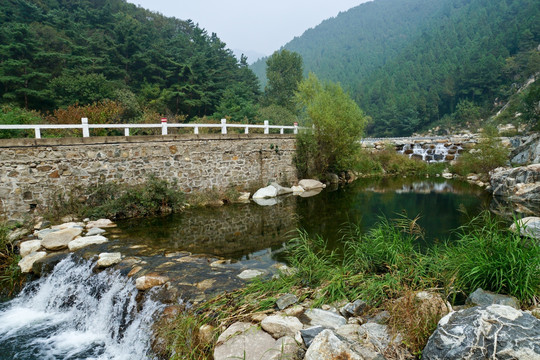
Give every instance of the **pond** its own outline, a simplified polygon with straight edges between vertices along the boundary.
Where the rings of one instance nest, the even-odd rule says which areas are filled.
[[[235,259],[246,262],[255,257],[258,266],[284,260],[282,251],[284,243],[297,235],[296,229],[303,229],[313,236],[320,235],[335,247],[339,247],[343,229],[349,224],[357,224],[363,231],[367,231],[383,217],[391,219],[404,215],[410,218],[419,217],[418,224],[426,231],[422,246],[434,242],[453,238],[453,231],[465,223],[473,216],[489,206],[490,196],[480,188],[465,182],[440,179],[383,178],[379,179],[362,179],[345,186],[328,188],[314,197],[289,196],[279,197],[276,205],[262,206],[253,203],[247,204],[234,204],[217,208],[203,208],[191,209],[179,214],[159,218],[130,220],[119,222],[118,241],[126,244],[141,243],[160,251],[185,251]]]
[[[424,246],[445,239],[452,239],[452,231],[489,205],[490,199],[481,189],[464,183],[439,179],[380,179],[376,180],[361,180],[346,186],[326,189],[317,195],[309,198],[292,196],[279,197],[275,205],[234,204],[216,208],[197,208],[167,217],[121,221],[117,228],[109,229],[106,234],[111,241],[105,244],[90,246],[61,261],[50,274],[30,283],[18,297],[0,306],[0,359],[148,359],[153,315],[159,312],[165,299],[159,292],[174,293],[183,300],[197,302],[208,298],[214,294],[239,287],[245,282],[236,275],[246,269],[259,269],[269,275],[279,262],[284,262],[284,244],[297,234],[296,229],[301,228],[313,236],[317,234],[328,240],[333,247],[340,247],[341,228],[350,222],[367,231],[383,216],[391,219],[404,212],[410,217],[420,216],[418,222],[425,230]],[[146,292],[144,301],[139,301],[133,278],[156,271],[168,277],[167,291],[160,287]],[[94,262],[82,260],[107,251],[121,251],[124,260],[113,270],[95,271]],[[127,277],[137,269],[135,277]]]

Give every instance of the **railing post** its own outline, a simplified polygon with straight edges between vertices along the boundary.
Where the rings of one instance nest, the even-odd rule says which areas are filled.
[[[35,127],[35,137],[36,139],[40,139],[41,137],[40,129],[39,127]]]
[[[88,118],[82,118],[81,120],[83,128],[82,127],[83,137],[88,137],[90,136],[89,133]]]
[[[245,128],[245,134],[248,134],[249,132],[249,128],[247,125]]]
[[[124,127],[124,134],[126,137],[130,136],[130,130],[127,126],[125,129]]]
[[[282,126],[280,129],[280,134],[284,134],[284,129]]]
[[[294,134],[298,134],[298,123],[296,122],[294,122],[294,131],[293,129]]]
[[[268,120],[264,120],[264,134],[269,134],[269,122]]]
[[[223,134],[227,134],[227,132],[226,119],[221,119],[221,125],[222,123],[221,132]]]
[[[162,134],[163,135],[167,135],[167,118],[161,118]]]
[[[194,134],[199,134],[199,129],[196,125],[194,128]]]

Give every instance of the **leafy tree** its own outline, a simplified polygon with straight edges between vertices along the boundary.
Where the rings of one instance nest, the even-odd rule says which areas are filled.
[[[368,119],[358,106],[342,88],[339,84],[329,82],[321,83],[314,74],[310,73],[307,79],[301,82],[296,97],[298,103],[303,109],[304,125],[313,125],[313,132],[308,131],[301,136],[299,140],[297,161],[301,170],[307,175],[315,174],[322,175],[328,170],[337,171],[350,169],[356,159],[360,146],[359,142]]]
[[[273,52],[275,53],[266,61],[266,74],[268,82],[265,88],[264,103],[267,106],[272,104],[280,106],[291,111],[295,111],[295,104],[294,95],[302,78],[303,68],[302,61],[302,57],[297,53],[286,50]]]

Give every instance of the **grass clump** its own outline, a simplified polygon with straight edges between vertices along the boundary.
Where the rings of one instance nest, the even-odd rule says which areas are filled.
[[[480,288],[498,293],[506,294],[514,296],[524,304],[533,303],[540,295],[540,244],[537,239],[520,236],[519,229],[515,232],[504,228],[503,223],[488,212],[484,212],[468,224],[460,229],[460,235],[455,244],[446,247],[446,265],[448,270],[455,278],[455,287],[468,293]]]
[[[69,192],[55,196],[46,210],[45,215],[48,219],[56,220],[66,215],[74,215],[80,217],[121,219],[126,218],[160,215],[180,211],[185,204],[183,192],[177,189],[175,184],[150,175],[145,182],[137,185],[118,184],[114,182],[99,184],[89,188],[74,187]]]
[[[12,228],[4,224],[0,223],[0,298],[5,297],[11,297],[15,292],[21,288],[24,280],[19,268],[18,263],[21,260],[20,256],[17,252],[15,246],[8,236]]]

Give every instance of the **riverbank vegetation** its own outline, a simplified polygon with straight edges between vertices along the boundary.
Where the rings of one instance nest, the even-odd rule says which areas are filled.
[[[21,289],[23,282],[23,278],[21,274],[20,269],[17,264],[20,258],[16,250],[16,246],[9,237],[9,235],[13,227],[4,222],[0,222],[0,302],[4,297],[9,297],[16,293]]]
[[[273,279],[255,279],[244,288],[221,295],[195,308],[159,325],[159,331],[168,341],[167,351],[175,359],[206,359],[211,357],[212,346],[199,340],[199,327],[204,324],[210,324],[218,329],[238,321],[249,321],[252,315],[272,309],[280,295],[290,292],[298,296],[300,302],[308,301],[314,307],[361,299],[368,303],[373,314],[381,310],[388,310],[390,314],[389,324],[404,336],[404,343],[412,353],[419,354],[442,315],[442,311],[421,309],[411,298],[419,291],[436,292],[453,304],[461,304],[464,298],[478,287],[500,293],[515,296],[525,308],[540,301],[540,244],[532,238],[524,237],[507,229],[507,224],[486,211],[457,230],[457,241],[435,244],[427,249],[420,249],[417,242],[424,234],[415,219],[400,218],[392,220],[382,218],[376,226],[364,234],[353,224],[343,230],[342,248],[330,248],[324,239],[310,236],[301,230],[288,246],[288,260],[292,268]]]
[[[60,193],[53,195],[48,207],[43,210],[43,215],[50,220],[58,220],[65,216],[73,216],[81,219],[87,217],[95,219],[100,218],[120,219],[126,218],[152,216],[166,214],[181,211],[185,203],[184,193],[179,190],[176,185],[165,180],[159,179],[154,176],[149,176],[145,181],[135,185],[120,184],[115,182],[108,182],[91,186],[88,190],[80,187],[73,187],[66,193]]]

